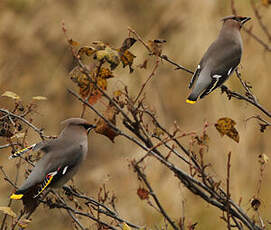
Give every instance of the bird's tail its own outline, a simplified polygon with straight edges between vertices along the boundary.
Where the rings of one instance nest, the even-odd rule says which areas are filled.
[[[196,95],[192,92],[186,100],[186,103],[193,104],[195,104],[197,100],[197,96],[194,96]]]
[[[22,191],[19,190],[17,191],[10,196],[10,199],[19,200],[23,198],[24,194],[23,195]]]

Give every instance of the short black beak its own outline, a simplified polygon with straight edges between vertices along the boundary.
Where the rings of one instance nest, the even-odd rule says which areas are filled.
[[[252,18],[249,17],[244,17],[241,22],[242,26],[243,25]]]
[[[96,125],[89,125],[88,129],[87,130],[88,135],[89,134],[91,130],[96,128]]]
[[[89,134],[92,129],[96,128],[96,125],[91,124],[86,124],[88,125],[85,125],[86,130],[87,128],[87,134]]]

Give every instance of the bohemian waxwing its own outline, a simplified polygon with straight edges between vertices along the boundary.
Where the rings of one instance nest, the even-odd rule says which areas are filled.
[[[10,199],[24,199],[25,197],[36,198],[48,187],[60,187],[68,181],[77,171],[80,164],[85,158],[88,151],[88,142],[87,135],[89,131],[95,127],[94,125],[90,124],[85,120],[80,118],[71,118],[62,122],[65,126],[58,138],[40,142],[17,152],[10,157],[12,158],[17,157],[30,150],[36,151],[40,150],[44,152],[44,156],[38,161],[28,177],[15,193],[11,195]]]
[[[189,87],[190,89],[194,84],[194,87],[186,102],[192,104],[196,103],[198,97],[202,98],[210,93],[218,87],[220,87],[229,77],[235,70],[240,62],[242,53],[242,40],[240,30],[245,23],[252,18],[247,17],[235,16],[229,16],[222,19],[223,25],[218,37],[210,46],[204,55],[199,64],[190,82]]]

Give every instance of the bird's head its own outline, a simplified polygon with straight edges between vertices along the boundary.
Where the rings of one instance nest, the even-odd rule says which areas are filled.
[[[222,20],[224,24],[228,24],[238,28],[241,29],[244,24],[252,18],[248,17],[237,16],[231,15],[233,16],[229,16],[222,18]]]
[[[87,120],[80,118],[71,118],[66,120],[65,120],[60,124],[62,124],[66,127],[83,127],[87,132],[88,134],[92,129],[96,128],[96,125],[92,124],[90,124]]]

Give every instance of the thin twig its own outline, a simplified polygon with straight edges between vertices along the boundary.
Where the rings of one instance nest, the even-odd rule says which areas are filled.
[[[231,156],[231,152],[228,153],[227,166],[227,180],[226,178],[227,184],[227,204],[226,202],[227,206],[227,226],[228,230],[231,230],[231,226],[230,221],[231,218],[230,213],[230,202],[229,204],[230,196],[231,196],[230,193],[230,169],[231,165],[230,164]]]
[[[151,186],[147,180],[146,176],[142,173],[138,165],[139,164],[133,163],[133,167],[137,173],[138,176],[143,180],[144,184],[148,187],[149,193],[151,195],[159,209],[161,213],[166,219],[172,227],[173,229],[178,230],[179,230],[177,226],[175,224],[167,214],[161,204],[159,200],[153,190]]]
[[[10,111],[0,108],[0,112],[2,112],[8,115],[9,116],[14,117],[20,120],[30,127],[36,132],[39,134],[42,139],[46,138],[50,138],[49,136],[45,136],[43,133],[43,130],[38,128],[35,126],[30,122],[21,116],[18,115],[10,112]]]
[[[135,100],[134,101],[135,104],[141,95],[148,82],[150,81],[153,76],[154,76],[159,64],[159,58],[156,58],[156,62],[153,69],[151,73],[145,82],[143,83],[141,88]]]
[[[261,18],[260,14],[256,6],[254,1],[252,0],[250,0],[250,3],[252,8],[254,12],[254,14],[259,24],[263,31],[266,35],[269,41],[270,43],[271,41],[271,35],[264,23],[263,24],[262,17]]]

